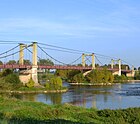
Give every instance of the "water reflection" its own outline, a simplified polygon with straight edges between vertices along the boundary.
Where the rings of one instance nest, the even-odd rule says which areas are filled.
[[[15,97],[17,98],[28,101],[35,101],[42,102],[48,104],[62,104],[67,103],[72,104],[78,106],[82,106],[88,108],[92,108],[90,107],[101,109],[109,108],[112,109],[126,108],[131,107],[139,107],[140,105],[140,83],[135,83],[131,84],[121,84],[112,86],[98,87],[80,86],[71,86],[67,84],[64,84],[69,87],[69,91],[65,93],[47,94],[21,94]],[[134,93],[137,91],[137,95],[136,97]],[[129,93],[129,97],[128,95],[125,95]]]

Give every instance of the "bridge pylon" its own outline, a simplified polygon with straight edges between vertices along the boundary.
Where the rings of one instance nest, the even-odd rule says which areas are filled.
[[[20,65],[24,65],[24,50],[27,45],[26,45],[22,43],[20,43],[19,46],[20,46],[19,57],[19,63]]]
[[[34,87],[35,86],[39,86],[38,79],[38,72],[37,57],[37,42],[33,42],[32,44],[28,46],[28,47],[32,47],[32,65],[31,69],[22,71],[21,70],[20,79],[25,85],[29,80],[30,79],[32,78],[35,83]],[[19,57],[20,55],[19,59],[19,63],[20,65],[24,65],[24,51],[25,47],[27,47],[26,45],[22,44],[20,44],[20,53]]]
[[[38,74],[37,70],[38,72],[37,58],[37,42],[33,42],[32,47],[33,47],[33,51],[32,62],[32,71],[30,72],[32,72],[31,76],[35,83],[35,87],[36,86],[40,85],[38,83]]]
[[[91,56],[92,58],[92,69],[95,69],[95,54],[94,53],[90,54],[87,54],[83,53],[82,56],[82,65],[84,68],[86,64],[85,59],[86,56]]]
[[[112,59],[111,60],[111,69],[114,69],[114,65],[115,61],[117,62],[119,67],[118,66],[118,71],[113,73],[114,75],[118,75],[121,76],[121,59],[116,60]]]

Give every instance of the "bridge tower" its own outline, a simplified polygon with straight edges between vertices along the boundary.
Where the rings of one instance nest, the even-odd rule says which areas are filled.
[[[119,70],[118,71],[113,73],[114,75],[118,74],[117,75],[121,76],[121,59],[115,60],[111,59],[111,69],[114,69],[114,65],[115,61],[118,63],[119,67],[118,68]]]
[[[19,46],[20,46],[19,59],[19,63],[20,65],[24,65],[24,50],[26,46],[25,44],[20,43]]]
[[[33,48],[32,61],[32,65],[31,76],[35,83],[35,87],[36,86],[40,85],[38,83],[38,76],[37,69],[38,71],[37,58],[37,42],[33,42],[32,46]]]
[[[33,50],[32,54],[33,52],[32,57],[32,65],[31,69],[27,70],[23,69],[25,70],[20,70],[20,79],[25,85],[29,80],[31,77],[35,83],[35,86],[38,86],[39,85],[38,80],[38,73],[36,72],[38,72],[37,57],[37,42],[33,42],[32,44],[27,47],[32,47],[32,52]],[[28,46],[24,44],[20,44],[20,48],[19,59],[19,63],[20,65],[24,65],[24,51],[25,47],[26,47]]]
[[[86,64],[85,61],[85,54],[83,52],[82,57],[82,65],[84,68]]]
[[[84,68],[86,64],[85,59],[86,56],[91,56],[92,58],[92,69],[95,69],[95,54],[94,53],[90,54],[84,54],[83,52],[82,57],[82,65]]]
[[[118,60],[119,67],[119,71],[118,75],[121,76],[121,59]]]
[[[95,69],[95,55],[96,54],[92,53],[92,69]]]
[[[115,60],[111,59],[111,69],[115,68],[114,67],[114,61]]]

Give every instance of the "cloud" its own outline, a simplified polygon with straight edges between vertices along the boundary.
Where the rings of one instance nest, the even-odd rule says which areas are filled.
[[[41,35],[45,35],[47,34],[57,36],[79,38],[77,37],[86,38],[91,38],[95,37],[101,33],[113,33],[128,32],[133,31],[128,27],[122,26],[118,27],[106,25],[99,24],[95,26],[96,25],[90,24],[81,24],[73,23],[67,24],[66,22],[64,23],[61,22],[61,23],[54,21],[56,22],[41,19],[31,18],[8,18],[6,19],[1,19],[0,22],[0,33],[5,33],[10,34],[8,33],[17,34],[23,34],[27,35],[28,34]]]

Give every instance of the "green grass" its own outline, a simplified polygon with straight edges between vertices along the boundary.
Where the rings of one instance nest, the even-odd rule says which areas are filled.
[[[41,88],[37,87],[38,88],[34,87],[29,88],[27,87],[21,87],[16,90],[17,91],[43,91],[52,90],[56,90],[54,89],[48,89],[44,87],[45,88]],[[65,87],[61,87],[60,91],[61,90],[67,90],[67,88]]]
[[[109,109],[104,110],[88,109],[80,107],[73,106],[68,104],[60,105],[47,105],[42,103],[34,102],[27,102],[15,99],[4,98],[0,97],[0,123],[5,124],[53,124],[86,124],[135,124],[139,124],[140,122],[140,108],[132,108],[120,110],[107,110]]]

